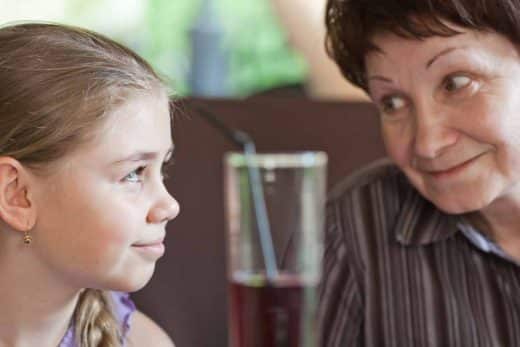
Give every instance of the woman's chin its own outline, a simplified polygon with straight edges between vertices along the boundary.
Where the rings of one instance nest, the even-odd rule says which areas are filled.
[[[475,194],[446,194],[442,196],[432,196],[429,200],[439,209],[444,212],[448,214],[462,214],[476,211],[486,207],[489,203],[490,199],[486,199],[482,196],[475,196]]]

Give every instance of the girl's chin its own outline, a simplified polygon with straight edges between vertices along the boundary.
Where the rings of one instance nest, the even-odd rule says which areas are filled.
[[[116,279],[110,281],[103,286],[105,290],[106,289],[115,291],[126,292],[131,293],[139,290],[146,286],[149,282],[153,274],[153,269],[150,271],[142,271],[138,274],[134,269],[133,273],[128,273],[125,277],[124,275]]]

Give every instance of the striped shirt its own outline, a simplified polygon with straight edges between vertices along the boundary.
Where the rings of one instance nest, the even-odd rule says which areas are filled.
[[[420,195],[397,168],[385,160],[377,162],[347,178],[331,194],[328,201],[324,269],[320,293],[321,300],[319,311],[322,347],[368,346],[373,347],[416,347],[429,346],[452,347],[513,347],[520,346],[520,269],[517,263],[506,255],[495,243],[466,223],[463,216],[445,214]]]

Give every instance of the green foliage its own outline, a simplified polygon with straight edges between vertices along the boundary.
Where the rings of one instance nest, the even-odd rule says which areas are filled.
[[[303,59],[288,47],[285,36],[270,8],[268,0],[216,0],[218,8],[218,16],[225,32],[224,43],[230,54],[230,84],[235,95],[242,96],[281,85],[302,82],[306,74],[306,67]],[[200,7],[200,2],[191,0],[149,0],[145,26],[149,28],[141,52],[156,68],[170,79],[176,91],[180,94],[189,94],[187,79],[190,63],[189,31]]]

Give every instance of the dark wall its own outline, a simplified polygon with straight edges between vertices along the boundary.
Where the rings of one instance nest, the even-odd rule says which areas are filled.
[[[175,164],[166,183],[181,205],[181,214],[169,224],[166,242],[167,253],[159,262],[154,277],[145,289],[132,295],[138,307],[162,325],[174,340],[178,347],[227,347],[227,303],[225,257],[225,230],[222,177],[224,152],[236,149],[223,137],[193,112],[193,105],[203,106],[211,111],[230,126],[244,130],[254,138],[259,151],[323,150],[329,154],[329,187],[356,168],[382,156],[383,149],[378,133],[378,123],[375,109],[367,103],[317,102],[303,99],[279,99],[265,97],[241,101],[221,100],[181,100],[174,121]]]

